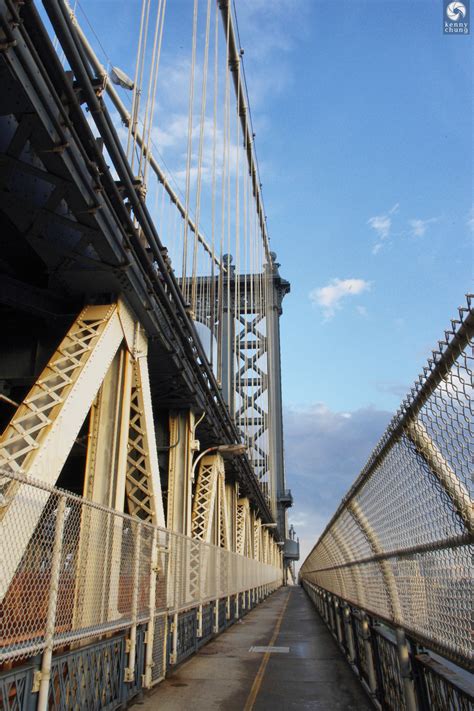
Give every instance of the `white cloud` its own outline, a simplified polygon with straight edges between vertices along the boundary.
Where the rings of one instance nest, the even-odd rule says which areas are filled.
[[[425,220],[417,218],[415,218],[408,221],[411,228],[411,235],[414,237],[423,237],[425,234],[429,225],[437,222],[439,218],[430,218]]]
[[[345,297],[358,295],[370,289],[371,284],[367,280],[354,278],[344,279],[334,278],[325,286],[312,290],[309,295],[310,299],[314,305],[322,307],[325,320],[331,319],[337,310],[341,308],[341,302]]]
[[[385,214],[371,217],[368,221],[369,226],[374,230],[377,236],[377,241],[374,246],[372,252],[374,255],[378,253],[382,247],[385,240],[387,240],[390,235],[392,224],[392,218],[391,216],[397,213],[399,209],[399,203],[397,203]]]
[[[391,218],[387,215],[383,215],[371,217],[368,221],[368,223],[371,227],[377,234],[378,238],[382,240],[386,239],[389,235],[391,227]]]
[[[287,485],[292,491],[295,503],[289,514],[289,521],[296,527],[296,534],[300,539],[300,565],[310,551],[346,492],[366,462],[371,452],[391,418],[391,412],[368,407],[346,412],[331,410],[325,403],[315,403],[311,406],[300,408],[285,408],[284,415],[286,474]]]

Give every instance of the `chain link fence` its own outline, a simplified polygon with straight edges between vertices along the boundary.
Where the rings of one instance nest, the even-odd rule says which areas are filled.
[[[79,642],[90,641],[108,633],[144,625],[165,615],[200,606],[223,597],[266,586],[279,587],[283,572],[278,568],[146,523],[62,490],[32,480],[22,475],[4,471],[0,476],[0,491],[7,492],[0,500],[0,623],[0,662],[22,659]],[[33,536],[22,552],[20,565],[10,563],[18,560],[18,546],[23,546],[22,530],[31,516],[39,517]],[[14,524],[3,515],[14,496],[18,514]],[[162,643],[163,630],[156,638],[157,645]]]
[[[335,514],[302,566],[300,573],[301,578],[408,632],[414,639],[463,666],[469,666],[472,658],[471,635],[471,612],[473,520],[472,507],[472,464],[474,460],[473,391],[473,357],[474,312],[471,307],[473,297],[467,296],[467,306],[459,309],[459,318],[454,320],[373,452],[367,464],[341,503]]]

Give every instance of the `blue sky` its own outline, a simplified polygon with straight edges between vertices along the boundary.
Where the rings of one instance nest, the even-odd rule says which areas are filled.
[[[391,416],[472,285],[473,170],[472,159],[472,36],[443,36],[442,0],[281,0],[236,0],[271,243],[281,263],[281,274],[291,282],[292,292],[285,300],[281,326],[287,479],[296,500],[292,515],[306,552],[365,462]],[[108,56],[126,70],[131,57],[130,42],[134,45],[139,4],[85,0],[81,4],[94,25]],[[180,24],[192,5],[191,0],[168,2],[168,31],[178,37]],[[175,42],[176,64],[188,60],[189,46]]]
[[[365,461],[400,402],[472,286],[472,193],[472,37],[443,36],[441,0],[342,0],[336,7],[320,0],[254,4],[248,0],[239,12],[242,39],[247,21],[253,39],[269,21],[268,53],[243,39],[249,88],[257,130],[257,141],[272,243],[281,263],[281,272],[292,284],[292,293],[285,299],[282,323],[282,345],[287,479],[296,497],[291,516],[302,539],[302,553],[306,554]],[[273,92],[265,93],[264,77],[270,73],[280,77]],[[262,15],[253,28],[249,21]]]

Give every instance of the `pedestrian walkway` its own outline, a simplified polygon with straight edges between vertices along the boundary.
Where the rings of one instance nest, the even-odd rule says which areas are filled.
[[[358,681],[339,651],[338,647],[303,590],[298,587],[281,588],[239,622],[205,646],[193,657],[174,671],[152,692],[139,703],[142,711],[280,711],[301,710],[342,711],[363,711],[373,708]]]

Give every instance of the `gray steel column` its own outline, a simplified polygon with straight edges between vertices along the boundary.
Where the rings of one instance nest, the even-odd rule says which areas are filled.
[[[232,264],[232,256],[225,254],[222,260],[226,268],[225,275],[223,279],[222,292],[222,322],[220,330],[221,344],[220,350],[221,356],[221,378],[222,394],[232,416],[234,418],[235,408],[235,386],[234,382],[235,356],[235,268]]]
[[[271,264],[267,264],[265,270],[267,278],[267,336],[269,345],[268,352],[268,369],[269,387],[268,391],[269,403],[269,430],[270,464],[276,487],[276,517],[280,538],[284,541],[287,537],[287,522],[286,509],[288,504],[285,500],[286,494],[284,464],[282,405],[281,382],[280,325],[279,319],[282,313],[282,302],[284,297],[290,290],[290,283],[281,278],[278,269],[279,265],[276,261],[276,255],[273,251],[270,255],[272,260]]]

